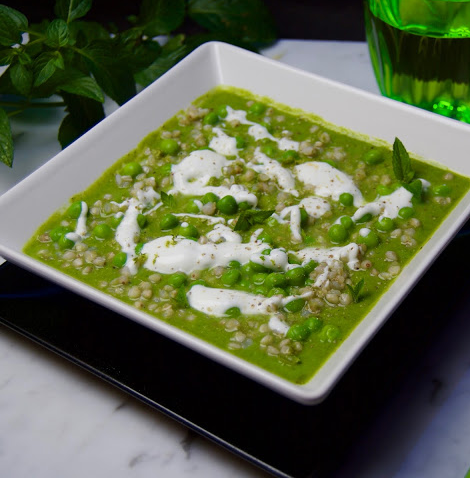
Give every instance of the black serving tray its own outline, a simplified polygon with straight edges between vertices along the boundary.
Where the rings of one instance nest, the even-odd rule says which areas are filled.
[[[313,406],[300,405],[132,321],[19,268],[9,263],[0,266],[0,322],[98,376],[235,453],[277,476],[286,477],[322,477],[334,475],[347,453],[392,398],[394,393],[413,372],[415,363],[427,350],[443,326],[443,316],[448,324],[459,313],[459,306],[470,293],[468,239],[465,234],[461,234],[448,247],[346,373],[331,393],[321,404]],[[429,299],[438,295],[447,299],[439,302]],[[226,413],[227,409],[239,410],[239,413]]]

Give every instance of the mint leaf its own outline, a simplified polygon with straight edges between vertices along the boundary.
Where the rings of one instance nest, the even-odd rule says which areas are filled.
[[[144,34],[150,37],[161,35],[166,35],[179,27],[183,22],[185,14],[185,0],[143,0],[141,6],[137,24],[142,26]]]
[[[57,68],[64,69],[64,61],[62,55],[58,52],[47,52],[43,53],[37,57],[33,65],[35,76],[33,87],[37,87],[45,82],[53,75]]]
[[[69,32],[73,42],[79,47],[81,48],[88,45],[95,40],[105,40],[109,39],[110,33],[103,26],[96,22],[80,21],[75,21],[69,24]]]
[[[265,220],[269,218],[274,212],[274,210],[246,210],[241,213],[234,228],[234,231],[245,231],[249,229],[256,224],[263,224]]]
[[[360,296],[362,289],[364,285],[364,279],[361,279],[353,288],[350,284],[346,284],[349,290],[351,295],[354,302],[357,303],[360,301]]]
[[[92,5],[92,0],[57,0],[54,9],[56,16],[65,21],[69,23],[73,21],[86,15],[90,9]]]
[[[28,19],[21,13],[14,9],[0,4],[0,45],[9,46],[22,43],[22,33],[28,29]]]
[[[9,65],[12,61],[16,55],[15,49],[11,48],[7,49],[0,50],[0,66],[2,66]]]
[[[102,103],[104,102],[104,96],[101,89],[94,79],[83,74],[82,76],[71,78],[58,85],[56,89],[79,96],[83,96]]]
[[[418,179],[415,180],[408,184],[403,184],[403,188],[404,187],[413,194],[414,197],[419,200],[422,198],[423,188],[422,182]]]
[[[189,0],[188,5],[188,13],[190,17],[200,25],[212,32],[224,32],[244,41],[249,42],[271,43],[276,37],[274,21],[264,3],[260,0]]]
[[[13,143],[10,123],[6,111],[0,107],[0,161],[7,165],[7,166],[11,167],[13,162]]]
[[[114,47],[112,40],[105,41],[101,40],[96,40],[84,49],[84,58],[91,72],[100,86],[108,96],[121,105],[127,101],[136,94],[135,82],[132,73],[127,66],[121,62],[118,53]]]
[[[59,129],[58,138],[63,149],[80,136],[90,129],[104,118],[104,111],[101,103],[85,97],[66,93],[63,93],[62,96],[67,105],[66,111],[69,113],[62,122]]]
[[[392,160],[393,170],[396,177],[400,181],[406,183],[410,183],[414,176],[409,155],[404,146],[402,142],[396,137],[393,146],[393,153]]]
[[[53,48],[59,48],[65,46],[69,43],[69,31],[67,23],[61,19],[54,19],[48,26],[46,30],[46,37],[45,44]]]
[[[186,291],[184,287],[180,287],[175,297],[175,300],[180,307],[183,308],[187,308],[189,307],[189,303],[187,298]]]
[[[16,90],[22,95],[27,96],[31,90],[33,79],[33,72],[29,68],[25,66],[20,63],[15,63],[17,64],[12,65],[8,70],[10,74],[11,81]]]
[[[168,207],[173,208],[176,206],[176,201],[173,195],[167,194],[166,192],[162,191],[160,192],[162,204]]]

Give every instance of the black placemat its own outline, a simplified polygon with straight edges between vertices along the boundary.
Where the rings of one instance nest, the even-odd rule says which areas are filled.
[[[412,371],[410,367],[424,352],[443,325],[443,316],[448,322],[458,312],[459,302],[470,293],[470,285],[467,279],[469,258],[467,237],[461,236],[454,240],[360,356],[324,402],[315,406],[300,405],[140,325],[8,263],[0,267],[0,322],[72,361],[248,460],[278,476],[307,477],[325,477],[334,472],[352,443],[371,422],[400,384]],[[432,300],[439,296],[446,300]]]

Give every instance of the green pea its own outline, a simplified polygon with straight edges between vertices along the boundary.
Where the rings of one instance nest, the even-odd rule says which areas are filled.
[[[162,176],[166,176],[170,174],[171,173],[172,165],[171,163],[167,163],[159,168],[159,172]]]
[[[304,268],[302,267],[294,267],[296,268],[289,269],[285,274],[285,276],[289,284],[294,286],[298,286],[303,285],[307,276],[307,274]]]
[[[238,203],[238,209],[242,211],[246,210],[251,209],[251,204],[245,201],[241,201],[243,202]]]
[[[241,267],[241,266],[240,262],[236,261],[237,260],[233,260],[228,263],[228,267],[232,269],[240,269]]]
[[[362,237],[362,241],[368,248],[372,248],[376,247],[379,243],[379,239],[376,233],[372,231],[370,231],[366,236]]]
[[[138,214],[137,218],[137,222],[140,228],[144,228],[147,224],[147,217],[142,214]]]
[[[231,215],[236,213],[238,209],[238,205],[234,197],[230,195],[228,195],[218,200],[216,204],[219,211],[224,214]]]
[[[267,122],[261,121],[259,124],[264,127],[265,127],[268,132],[271,133],[273,132],[273,128],[271,124]]]
[[[252,286],[252,285],[250,281],[246,279],[242,279],[239,283],[238,286],[243,289],[246,290],[251,290]]]
[[[199,233],[197,229],[194,225],[187,223],[186,224],[188,225],[182,226],[180,227],[179,232],[181,235],[185,237],[194,239],[199,237]]]
[[[304,240],[304,243],[309,246],[315,244],[316,242],[315,238],[312,236],[306,236]]]
[[[160,146],[161,151],[169,155],[174,155],[179,149],[179,145],[177,141],[171,138],[166,138],[161,141]]]
[[[199,206],[193,201],[190,201],[186,206],[186,208],[185,208],[188,213],[197,214],[200,212]]]
[[[122,215],[118,216],[113,216],[110,221],[113,228],[117,228],[121,222],[124,216],[125,215]]]
[[[451,193],[451,189],[448,185],[444,184],[440,184],[442,185],[439,185],[432,187],[432,193],[436,196],[447,196]]]
[[[304,323],[305,326],[312,332],[316,332],[322,328],[323,324],[323,323],[319,318],[315,317],[309,317]]]
[[[341,333],[339,328],[333,325],[325,325],[322,330],[320,334],[320,340],[323,342],[329,342],[331,343],[336,341],[339,337]]]
[[[398,216],[403,219],[407,219],[411,218],[414,213],[414,210],[410,207],[404,207],[400,209],[398,213]]]
[[[255,102],[254,105],[253,103],[249,109],[249,112],[255,115],[260,115],[264,113],[266,109],[266,107],[263,103]]]
[[[101,239],[105,239],[110,237],[112,233],[112,229],[111,228],[108,224],[102,223],[97,225],[96,225],[93,230],[93,235],[98,238]]]
[[[301,311],[304,306],[305,302],[305,300],[301,298],[297,299],[295,299],[287,303],[284,307],[286,310],[293,313]]]
[[[124,252],[120,252],[116,254],[113,259],[113,264],[114,266],[119,268],[123,267],[126,263],[127,259],[127,254]]]
[[[350,216],[342,216],[340,219],[340,224],[347,230],[351,229],[354,226],[354,222]]]
[[[394,222],[391,218],[387,217],[384,217],[376,222],[376,227],[379,231],[388,232],[394,229]]]
[[[178,272],[173,274],[168,277],[168,284],[176,288],[178,288],[182,286],[186,283],[187,279],[187,275],[181,272]]]
[[[364,154],[363,159],[366,164],[371,165],[375,165],[380,163],[384,161],[383,152],[381,151],[376,149],[372,149],[370,150]]]
[[[140,255],[142,251],[144,244],[142,242],[138,242],[140,243],[137,243],[134,250],[137,255]]]
[[[263,231],[258,237],[258,241],[259,240],[262,242],[270,244],[273,244],[273,239],[268,233]]]
[[[302,266],[306,273],[309,274],[318,266],[318,263],[316,261],[312,260]]]
[[[253,273],[254,272],[252,266],[253,262],[249,262],[242,265],[241,268],[242,275],[245,277],[251,277],[251,276]]]
[[[63,249],[71,249],[73,248],[75,244],[74,241],[71,240],[66,237],[66,234],[64,234],[59,238],[58,242],[59,246]]]
[[[330,239],[333,243],[340,243],[345,241],[348,236],[348,234],[346,228],[341,224],[334,224],[329,228],[328,233],[328,235]]]
[[[281,295],[286,296],[286,291],[283,289],[279,287],[275,287],[270,289],[267,295],[269,297],[271,297],[275,295]]]
[[[254,284],[259,285],[264,284],[268,275],[269,274],[261,272],[259,273],[255,273],[252,278]]]
[[[273,157],[275,154],[275,150],[273,146],[264,144],[266,145],[261,146],[260,151],[261,149],[261,152],[270,157]]]
[[[57,242],[61,237],[69,232],[73,232],[72,231],[69,227],[59,226],[49,231],[49,235],[52,240],[52,241]]]
[[[382,196],[386,196],[391,194],[392,192],[391,188],[381,184],[376,187],[376,191],[378,195]]]
[[[372,218],[372,214],[370,213],[366,213],[360,218],[356,220],[356,223],[359,224],[369,222]]]
[[[229,269],[222,274],[221,280],[224,285],[229,287],[232,286],[238,282],[241,278],[241,272],[237,269]]]
[[[265,286],[261,285],[257,285],[253,290],[254,294],[267,296],[268,292],[268,290]]]
[[[307,212],[306,212],[304,208],[299,208],[301,220],[301,225],[304,226],[307,224],[308,218],[309,217]]]
[[[239,308],[237,307],[233,307],[231,308],[230,308],[225,311],[225,315],[229,317],[235,318],[240,316],[241,314],[241,312]]]
[[[161,218],[160,223],[160,228],[163,230],[167,230],[172,229],[178,226],[179,225],[179,221],[177,217],[170,213],[167,213]]]
[[[143,172],[142,166],[137,162],[132,162],[126,163],[123,167],[121,171],[121,174],[125,176],[130,176],[134,178],[135,177]]]
[[[339,202],[344,206],[349,206],[353,205],[354,199],[353,195],[349,193],[345,192],[339,195]]]
[[[216,194],[212,192],[208,192],[201,198],[201,202],[204,204],[211,203],[209,202],[214,202],[216,203],[219,199],[219,198]]]
[[[303,324],[295,324],[290,327],[286,335],[286,336],[292,340],[297,341],[304,341],[308,338],[310,334],[310,330]]]
[[[215,125],[219,120],[218,114],[214,112],[210,112],[205,116],[203,120],[203,124],[208,125]]]
[[[239,149],[245,148],[246,142],[244,138],[240,136],[236,136],[235,138],[236,142],[236,147]]]
[[[267,269],[264,265],[251,261],[249,263],[253,272],[265,272]]]
[[[77,201],[73,203],[72,203],[67,210],[67,215],[72,218],[76,219],[79,218],[80,214],[81,214],[82,206],[81,201]]]
[[[191,288],[196,285],[200,285],[205,286],[207,285],[206,281],[205,281],[202,279],[198,279],[193,281],[192,281],[189,286]]]
[[[288,282],[288,281],[285,274],[280,272],[275,272],[269,274],[266,279],[265,284],[269,289],[276,288],[281,288],[286,286]]]
[[[217,115],[222,118],[224,118],[226,117],[228,113],[227,111],[227,107],[226,105],[222,105],[217,108]]]
[[[297,160],[299,156],[297,152],[292,150],[287,150],[289,151],[284,151],[280,158],[281,163],[286,164],[290,164]]]

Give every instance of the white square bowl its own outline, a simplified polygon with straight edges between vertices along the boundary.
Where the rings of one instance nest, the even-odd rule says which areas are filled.
[[[27,256],[22,251],[24,244],[47,218],[75,194],[85,189],[124,154],[136,147],[140,140],[194,100],[216,85],[223,84],[239,87],[282,103],[321,116],[327,121],[365,135],[391,143],[397,135],[414,154],[435,162],[470,177],[470,126],[313,75],[266,58],[223,43],[213,42],[201,46],[162,77],[0,198],[0,255],[22,267],[49,279],[177,341],[239,372],[292,399],[304,404],[314,404],[323,400],[342,375],[470,215],[470,194],[466,195],[422,249],[406,267],[378,303],[309,382],[301,386],[287,381],[105,294]]]

